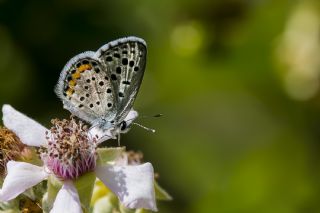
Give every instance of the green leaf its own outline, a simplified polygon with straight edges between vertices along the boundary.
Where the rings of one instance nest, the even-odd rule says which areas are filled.
[[[172,200],[172,197],[158,184],[155,180],[154,182],[155,192],[156,198],[157,200],[170,201]]]
[[[114,148],[99,148],[97,149],[98,157],[97,163],[100,165],[105,164],[111,161],[113,161],[120,157],[123,152],[125,151],[125,147],[116,147]]]

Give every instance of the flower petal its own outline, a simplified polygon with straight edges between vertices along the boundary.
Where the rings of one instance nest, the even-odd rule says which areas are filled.
[[[2,187],[0,191],[0,201],[5,202],[3,201],[8,201],[14,198],[25,191],[27,189],[37,184],[48,177],[48,173],[43,169],[45,168],[37,166],[27,163],[23,162],[9,161],[7,164],[7,175],[4,180]]]
[[[154,184],[154,174],[152,165],[149,162],[144,164],[135,166],[115,166],[111,165],[97,166],[96,171],[97,177],[117,195],[125,207],[130,208],[142,208],[157,211],[155,199]]]
[[[77,190],[72,182],[73,181],[65,181],[62,187],[58,193],[52,209],[51,209],[50,213],[59,213],[63,212],[74,213],[82,213],[81,205]]]
[[[3,105],[2,112],[3,110],[3,122],[6,127],[11,130],[19,137],[22,142],[23,143],[30,146],[39,146],[44,145],[48,142],[47,141],[45,137],[45,132],[48,131],[47,129],[37,122],[23,114],[14,109],[12,106],[5,104],[7,105]]]

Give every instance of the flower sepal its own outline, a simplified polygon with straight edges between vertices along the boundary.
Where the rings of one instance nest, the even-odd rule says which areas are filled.
[[[127,208],[123,205],[120,203],[119,202],[119,207],[120,213],[135,213],[136,211],[136,209],[131,209]]]
[[[105,148],[98,148],[97,151],[98,157],[97,161],[97,165],[104,165],[115,161],[120,158],[125,151],[126,148],[124,147],[115,147],[109,148],[103,147]]]
[[[74,184],[78,192],[79,197],[83,211],[84,212],[89,212],[91,199],[92,198],[93,190],[96,178],[96,176],[94,172],[87,172],[74,181]]]
[[[155,192],[156,200],[166,201],[170,201],[172,200],[172,196],[157,183],[157,181],[154,181]]]
[[[17,198],[13,200],[11,200],[7,202],[0,202],[0,212],[7,213],[19,212],[20,208],[19,210],[19,205],[20,197]]]
[[[108,213],[119,212],[119,201],[115,194],[114,194],[110,191],[105,195],[96,200],[92,206],[93,208],[93,213],[99,213],[103,212]]]
[[[42,205],[44,212],[49,212],[52,207],[57,195],[63,184],[63,183],[54,176],[52,175],[51,174],[48,178],[47,185],[47,192],[44,196],[42,201]]]
[[[89,172],[76,179],[74,182],[75,187],[78,193],[81,204],[81,209],[82,207],[83,212],[89,212],[90,208],[90,203],[96,177],[94,172]],[[49,212],[50,208],[51,210],[56,199],[58,193],[61,189],[64,183],[52,175],[48,178],[48,191],[45,196],[44,195],[42,206],[43,204],[44,210],[45,212]]]

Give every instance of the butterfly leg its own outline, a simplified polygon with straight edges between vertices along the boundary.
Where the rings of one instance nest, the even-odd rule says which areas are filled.
[[[118,137],[117,135],[118,143],[119,148],[120,146],[120,132],[118,132]]]

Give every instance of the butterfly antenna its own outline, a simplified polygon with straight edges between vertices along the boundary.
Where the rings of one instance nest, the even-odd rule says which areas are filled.
[[[156,130],[151,128],[146,127],[138,123],[133,122],[132,124],[136,125],[144,129],[153,133],[155,133]]]
[[[161,113],[151,116],[155,118],[161,117],[164,115]]]
[[[161,113],[157,114],[151,116],[143,115],[142,118],[151,118],[149,117],[156,118],[161,117],[164,115]]]

